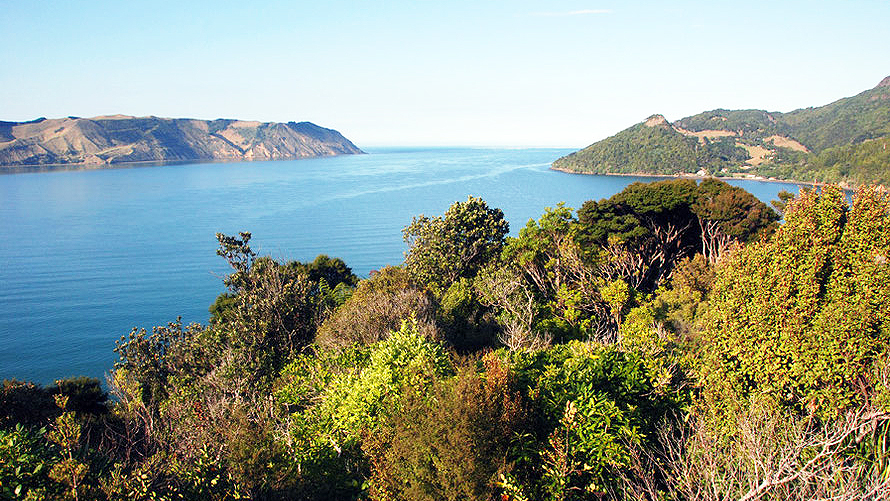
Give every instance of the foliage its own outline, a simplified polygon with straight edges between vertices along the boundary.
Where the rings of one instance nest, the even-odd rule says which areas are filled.
[[[283,369],[283,377],[276,394],[278,400],[296,411],[290,416],[286,435],[280,438],[297,467],[302,489],[313,489],[317,496],[352,496],[361,491],[362,479],[368,467],[366,459],[360,454],[363,437],[378,433],[381,422],[393,415],[402,412],[403,399],[415,392],[422,393],[436,380],[453,372],[451,362],[441,345],[426,338],[419,332],[416,322],[403,322],[402,327],[383,340],[361,349],[348,349],[301,356]]]
[[[507,328],[508,346],[517,344],[514,338],[529,339],[533,348],[554,339],[558,341],[582,338],[595,329],[591,324],[600,322],[600,314],[608,310],[598,293],[602,279],[584,251],[578,238],[578,225],[571,209],[560,203],[554,208],[547,208],[539,220],[530,220],[517,237],[509,239],[499,262],[493,265],[477,284],[477,290],[487,304],[495,307],[501,323]]]
[[[439,218],[418,217],[404,233],[412,244],[404,267],[388,267],[359,282],[342,261],[322,255],[311,263],[281,262],[252,253],[248,234],[219,236],[220,252],[232,268],[208,325],[174,323],[124,335],[118,345],[119,360],[108,382],[112,401],[95,379],[73,378],[48,387],[6,380],[0,392],[0,498],[148,499],[617,499],[812,498],[885,492],[890,482],[890,323],[890,197],[875,188],[859,190],[851,207],[837,188],[805,193],[798,199],[784,199],[785,224],[776,230],[776,215],[750,195],[716,180],[682,180],[633,185],[608,200],[586,203],[578,213],[560,203],[508,239],[502,213],[471,197]],[[490,352],[495,338],[508,348]]]
[[[513,366],[520,384],[527,384],[539,421],[535,435],[544,438],[544,442],[518,459],[518,472],[510,483],[525,482],[525,494],[539,493],[535,499],[590,499],[603,494],[614,485],[615,476],[630,465],[631,451],[649,444],[660,421],[669,413],[675,411],[687,397],[681,392],[657,390],[643,358],[632,352],[626,352],[616,347],[574,341],[532,354],[520,353],[513,354]]]
[[[0,496],[4,499],[39,499],[60,494],[60,487],[48,477],[49,470],[53,468],[59,459],[44,438],[45,429],[30,430],[19,424],[9,429],[0,429]]]
[[[709,295],[713,287],[715,276],[714,266],[701,253],[680,262],[674,272],[668,285],[657,290],[653,307],[660,311],[660,320],[674,332],[683,337],[691,337],[706,313]]]
[[[275,439],[285,450],[295,478],[295,493],[304,499],[351,499],[359,494],[367,468],[366,462],[357,444],[344,445],[332,440],[331,435],[334,424],[332,413],[333,407],[326,403],[328,396],[347,381],[355,380],[368,365],[370,350],[368,346],[355,346],[332,350],[318,349],[302,353],[283,369],[274,394],[276,400],[286,408],[288,413],[286,428],[278,433]]]
[[[769,112],[761,110],[712,110],[678,120],[674,125],[679,128],[695,132],[714,130],[731,132],[735,136],[701,140],[684,135],[666,122],[652,126],[639,124],[560,159],[553,163],[554,168],[575,172],[603,174],[651,174],[672,175],[698,172],[701,168],[713,175],[728,173],[754,173],[768,177],[832,183],[844,182],[859,185],[870,183],[890,184],[888,176],[886,144],[890,135],[890,93],[885,86],[880,86],[820,107],[800,109],[787,113]],[[771,152],[765,163],[754,167],[741,165],[749,156],[735,141],[766,148]],[[794,151],[774,144],[768,140],[776,134],[803,143],[808,152]]]
[[[498,335],[498,327],[488,303],[477,293],[477,285],[480,281],[484,270],[478,273],[473,279],[462,278],[452,283],[439,298],[437,312],[437,323],[443,331],[443,336],[455,350],[464,353],[471,353],[489,347],[495,346]]]
[[[484,373],[477,373],[474,367],[463,367],[455,377],[438,380],[427,393],[410,393],[401,412],[390,415],[381,428],[381,432],[370,436],[364,447],[368,451],[372,466],[372,496],[379,499],[432,500],[447,499],[492,500],[497,492],[497,477],[509,470],[508,455],[515,433],[525,427],[524,407],[521,396],[514,386],[509,368],[498,358],[490,354],[483,357]]]
[[[195,378],[209,371],[217,358],[222,342],[201,325],[193,324],[184,327],[180,319],[165,326],[155,326],[149,335],[145,329],[133,329],[129,335],[121,337],[115,350],[119,355],[119,360],[115,365],[114,380],[123,385],[127,381],[132,382],[135,386],[128,385],[128,390],[137,401],[154,407],[167,398],[170,387],[170,379],[175,375],[180,379]]]
[[[650,183],[634,183],[607,200],[585,202],[578,212],[584,240],[602,247],[601,268],[607,271],[611,278],[620,278],[635,288],[650,292],[670,276],[678,262],[693,255],[698,249],[713,262],[735,242],[747,242],[773,232],[778,217],[774,211],[745,191],[711,177],[698,184],[692,180],[669,180]]]
[[[718,158],[711,158],[695,138],[686,137],[669,126],[657,126],[651,127],[645,124],[638,124],[615,135],[557,160],[553,164],[554,168],[574,172],[597,174],[613,173],[632,174],[654,174],[671,175],[687,172],[697,172],[700,168],[711,172],[717,172],[726,164]]]
[[[676,122],[677,126],[692,131],[717,130],[735,132],[740,132],[745,136],[757,135],[766,136],[773,134],[786,134],[787,130],[777,122],[776,117],[782,115],[759,110],[736,110],[716,109],[681,119]]]
[[[789,201],[793,200],[795,195],[787,190],[782,190],[777,194],[778,200],[771,200],[770,202],[773,208],[780,214],[784,214],[785,208]]]
[[[344,262],[322,255],[310,263],[289,262],[281,264],[268,257],[257,257],[249,246],[250,233],[235,236],[218,235],[220,247],[217,253],[228,261],[233,271],[224,280],[229,291],[216,302],[210,326],[183,326],[179,321],[154,329],[150,335],[144,330],[135,330],[118,344],[120,358],[111,382],[120,402],[119,410],[131,427],[126,433],[140,437],[138,449],[148,457],[165,456],[163,474],[176,481],[162,480],[167,489],[186,496],[230,498],[244,495],[265,497],[271,492],[287,493],[294,487],[284,446],[272,438],[283,426],[275,401],[266,398],[283,365],[313,340],[316,326],[330,310],[345,302],[356,279]]]
[[[503,327],[503,333],[500,338],[501,343],[512,350],[529,349],[536,349],[548,344],[550,340],[547,334],[539,332],[538,325],[539,316],[542,315],[540,301],[533,286],[520,270],[514,267],[503,267],[493,266],[480,273],[474,285],[480,301],[495,310],[497,322]]]
[[[5,380],[0,387],[0,428],[10,427],[20,424],[31,426],[45,426],[61,412],[54,399],[56,395],[63,394],[69,397],[68,408],[80,414],[102,415],[107,413],[107,395],[96,378],[74,377],[56,381],[54,385],[46,387],[32,383],[13,380]]]
[[[412,280],[438,295],[444,292],[450,284],[461,278],[473,278],[482,267],[499,253],[509,229],[502,210],[490,208],[482,199],[471,197],[465,202],[454,202],[442,217],[417,216],[403,231],[404,239],[411,245],[405,259],[405,265]]]
[[[852,97],[842,99],[821,107],[796,110],[782,115],[782,121],[788,124],[791,134],[811,150],[819,152],[832,147],[860,143],[867,140],[890,135],[890,94],[886,87],[876,87]]]
[[[687,180],[669,180],[649,184],[634,183],[607,200],[585,202],[579,210],[578,215],[586,240],[603,248],[603,268],[608,272],[611,279],[620,278],[635,288],[652,289],[669,276],[675,262],[692,253],[698,240],[694,225],[695,217],[692,207],[696,200],[697,188],[695,181]]]
[[[696,215],[701,232],[702,254],[714,263],[725,253],[733,242],[747,242],[769,234],[775,230],[778,216],[775,212],[755,197],[744,190],[713,178],[702,180],[698,187],[698,196],[691,208]]]
[[[436,377],[448,374],[454,370],[442,346],[423,337],[418,331],[416,322],[404,322],[401,329],[391,333],[388,338],[372,346],[367,367],[357,377],[340,380],[331,390],[325,402],[334,419],[337,441],[356,440],[363,431],[373,430],[384,416],[399,411],[398,393],[406,390],[419,391],[433,381]]]
[[[59,447],[61,460],[54,464],[49,472],[49,477],[60,484],[66,486],[65,494],[75,500],[79,499],[87,488],[85,484],[86,477],[89,472],[89,466],[82,459],[82,437],[82,427],[75,419],[74,412],[67,410],[68,397],[62,394],[54,396],[56,403],[63,412],[57,417],[53,426],[47,435],[47,439]]]
[[[277,368],[287,356],[313,341],[316,328],[332,310],[345,302],[351,294],[351,289],[357,282],[357,278],[342,260],[321,254],[311,264],[294,261],[281,264],[268,257],[257,258],[249,246],[250,233],[241,233],[239,238],[217,234],[220,246],[217,253],[226,259],[234,272],[224,279],[229,291],[218,299],[212,310],[214,315],[210,322],[219,330],[226,332],[233,343],[249,342],[240,347],[255,357],[273,357],[269,362]]]
[[[828,148],[817,153],[805,154],[784,151],[779,153],[772,161],[756,168],[754,172],[764,176],[815,182],[852,184],[857,186],[874,183],[890,186],[890,171],[886,167],[890,163],[889,136],[852,144],[844,144]]]
[[[705,336],[710,356],[704,368],[704,385],[711,409],[724,408],[734,395],[744,399],[764,396],[779,405],[829,418],[866,402],[875,385],[871,368],[886,352],[890,338],[890,269],[886,263],[890,249],[890,198],[872,188],[858,191],[850,208],[839,189],[828,188],[821,192],[807,192],[786,207],[785,224],[770,241],[754,244],[734,253],[725,265],[718,268],[716,283],[710,297],[710,309]]]
[[[439,337],[435,323],[434,305],[429,295],[411,284],[406,270],[402,267],[387,267],[375,273],[368,279],[360,282],[351,296],[326,319],[319,327],[315,342],[320,346],[326,348],[341,348],[356,344],[368,345],[384,339],[390,331],[399,329],[403,320],[414,314],[421,332],[428,337],[435,339]]]

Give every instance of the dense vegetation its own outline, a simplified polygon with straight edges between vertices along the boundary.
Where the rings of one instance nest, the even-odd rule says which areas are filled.
[[[558,159],[553,164],[555,168],[568,171],[601,174],[613,173],[630,174],[636,173],[669,175],[702,171],[715,173],[744,161],[747,157],[745,150],[736,146],[733,138],[720,138],[701,142],[693,137],[687,137],[673,129],[669,124],[655,125],[638,124],[613,136],[579,151]]]
[[[781,148],[770,163],[750,170],[763,176],[826,183],[849,183],[855,185],[874,183],[886,186],[890,185],[890,136],[859,143],[833,147],[824,150],[817,154],[805,154]]]
[[[890,180],[890,155],[885,148],[890,134],[890,88],[886,79],[877,87],[821,107],[796,110],[788,113],[768,112],[761,110],[734,110],[716,109],[681,119],[672,125],[665,122],[653,127],[640,124],[555,161],[554,168],[576,172],[601,174],[612,173],[630,174],[634,173],[672,175],[704,171],[712,175],[755,174],[762,176],[811,182],[863,184],[888,184]],[[765,158],[754,160],[742,146],[766,152]],[[708,135],[708,130],[731,135],[719,138],[716,133],[700,139],[690,134],[701,133]],[[800,144],[793,150],[787,140],[795,141]]]
[[[558,204],[510,238],[503,212],[474,197],[454,204],[440,217],[417,216],[403,232],[410,247],[403,266],[385,268],[360,281],[342,260],[321,255],[310,263],[276,261],[251,251],[250,234],[218,235],[220,255],[232,268],[207,325],[173,323],[124,335],[117,347],[120,358],[108,380],[109,397],[96,379],[72,379],[47,387],[6,380],[0,393],[0,497],[7,499],[383,499],[575,500],[598,499],[888,499],[890,478],[890,197],[874,189],[860,189],[850,207],[839,191],[830,188],[781,202],[785,220],[744,190],[710,179],[636,183],[609,199],[587,202],[577,211]]]

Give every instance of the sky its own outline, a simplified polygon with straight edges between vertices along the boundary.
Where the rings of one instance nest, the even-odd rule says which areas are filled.
[[[360,147],[411,146],[584,147],[660,112],[672,121],[714,108],[784,111],[825,104],[870,88],[890,74],[890,0],[788,1],[620,1],[356,0],[272,1],[0,0],[0,120],[23,121],[41,117],[126,115],[272,121],[308,121],[340,131]]]

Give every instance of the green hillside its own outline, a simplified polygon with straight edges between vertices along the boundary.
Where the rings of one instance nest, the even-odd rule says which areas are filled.
[[[745,150],[736,147],[732,141],[726,139],[702,142],[693,137],[686,136],[677,131],[659,115],[653,115],[647,122],[636,125],[589,147],[559,159],[553,165],[556,169],[574,172],[599,174],[614,173],[631,174],[636,173],[672,175],[702,170],[715,172],[747,158]]]
[[[851,144],[829,148],[817,154],[802,154],[783,149],[777,153],[773,161],[753,169],[752,172],[765,177],[771,177],[829,183],[848,183],[856,185],[875,183],[890,186],[890,135],[879,139],[870,140],[857,144]]]
[[[780,114],[767,112],[762,110],[736,110],[716,109],[681,119],[676,122],[676,126],[692,131],[716,130],[735,131],[743,131],[743,135],[760,135],[783,134],[787,132],[781,123],[776,120],[775,116]]]
[[[583,173],[631,173],[671,175],[702,172],[720,176],[759,176],[810,181],[857,184],[890,182],[890,157],[886,149],[886,139],[890,137],[890,76],[874,88],[820,107],[801,109],[786,113],[757,110],[734,110],[718,109],[704,112],[669,123],[665,120],[648,120],[560,159],[552,164],[555,169]]]

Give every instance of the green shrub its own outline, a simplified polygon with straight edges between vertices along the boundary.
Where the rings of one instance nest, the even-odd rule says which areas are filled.
[[[45,429],[31,430],[19,424],[9,429],[0,429],[0,499],[44,499],[61,494],[61,486],[49,478],[49,473],[58,461],[58,455],[44,438]]]
[[[718,268],[716,283],[710,297],[710,308],[705,335],[709,357],[702,371],[707,406],[732,415],[735,399],[766,398],[778,405],[828,418],[840,415],[845,409],[857,408],[871,400],[877,382],[873,376],[875,362],[887,354],[890,342],[890,197],[872,188],[860,189],[849,207],[839,189],[826,187],[822,192],[809,191],[787,205],[784,225],[770,240],[743,248]]]
[[[525,428],[526,417],[521,396],[514,386],[509,368],[494,355],[483,357],[484,373],[478,374],[473,366],[462,368],[455,377],[438,380],[428,392],[408,394],[400,412],[389,415],[377,433],[369,436],[362,448],[368,453],[372,466],[371,494],[374,498],[399,500],[491,500],[498,492],[497,480],[510,466],[509,452],[515,435]]]
[[[617,475],[630,467],[633,451],[652,446],[658,425],[666,416],[679,411],[689,396],[675,387],[669,391],[656,385],[644,356],[615,347],[577,342],[571,342],[535,353],[513,353],[513,366],[521,383],[528,387],[538,421],[535,437],[537,445],[529,446],[517,461],[519,467],[515,476],[506,478],[504,484],[514,486],[514,492],[537,499],[591,499],[617,487]]]
[[[278,401],[295,411],[287,419],[289,423],[286,433],[279,438],[289,455],[306,496],[322,499],[334,497],[343,498],[357,496],[362,491],[369,465],[361,450],[363,438],[378,432],[380,423],[392,415],[402,412],[405,397],[413,392],[423,393],[436,379],[453,373],[453,367],[442,345],[429,340],[420,333],[416,322],[405,321],[399,330],[365,349],[341,350],[331,353],[323,350],[314,355],[301,356],[284,368],[281,385],[276,393]]]
[[[356,344],[368,345],[384,339],[389,332],[400,329],[402,320],[414,314],[418,320],[418,326],[423,334],[433,339],[440,337],[435,326],[433,304],[428,294],[413,286],[409,282],[407,271],[400,267],[386,267],[365,280],[360,282],[349,299],[332,313],[319,327],[315,342],[323,348],[341,348]]]

